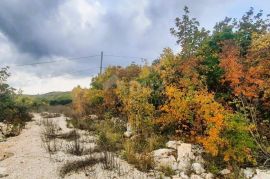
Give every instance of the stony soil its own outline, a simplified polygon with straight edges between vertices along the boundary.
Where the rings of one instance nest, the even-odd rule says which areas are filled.
[[[58,178],[57,171],[58,164],[51,161],[49,156],[46,152],[42,145],[40,134],[40,126],[37,124],[41,117],[39,115],[35,115],[34,120],[28,123],[26,127],[19,136],[14,137],[10,138],[5,142],[0,143],[0,157],[2,156],[3,161],[0,161],[0,167],[6,168],[8,174],[7,179],[32,178]]]
[[[34,119],[26,125],[26,127],[19,136],[9,138],[4,142],[0,142],[0,168],[5,169],[8,175],[5,179],[51,179],[55,179],[60,178],[59,171],[64,164],[68,161],[72,160],[76,156],[71,156],[67,154],[60,150],[59,152],[51,156],[48,153],[42,145],[42,141],[40,136],[42,127],[40,122],[43,118],[38,114],[34,114]],[[137,179],[152,178],[156,178],[154,173],[148,174],[140,172],[130,165],[121,159],[117,158],[121,167],[116,171],[111,171],[103,170],[100,164],[96,164],[94,167],[86,168],[78,173],[71,172],[63,178],[81,179],[84,178],[132,178]],[[66,128],[66,118],[63,116],[53,119],[57,122],[61,129],[61,132],[67,132],[72,129]],[[93,136],[83,136],[84,138],[92,140]],[[91,143],[90,146],[95,144]]]

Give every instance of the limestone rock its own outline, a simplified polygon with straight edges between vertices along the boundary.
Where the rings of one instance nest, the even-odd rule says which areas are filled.
[[[130,138],[132,136],[132,132],[128,131],[126,131],[125,133],[124,131],[124,136],[128,138]]]
[[[255,174],[255,170],[251,168],[247,168],[245,169],[241,169],[241,175],[246,179],[251,179]]]
[[[205,170],[201,164],[199,163],[193,163],[192,165],[192,169],[195,173],[199,175],[205,172]]]
[[[177,168],[177,163],[175,158],[173,154],[174,154],[175,150],[171,149],[159,149],[154,151],[153,152],[153,156],[155,164],[155,167],[158,168],[163,167],[167,167],[167,166],[172,168],[174,170],[178,169]]]
[[[232,172],[228,169],[224,169],[219,172],[221,175],[227,175],[231,173]]]
[[[181,179],[189,179],[189,177],[183,172],[181,172],[180,175]]]
[[[178,169],[181,171],[186,171],[190,169],[191,165],[191,160],[195,158],[195,157],[192,151],[192,145],[187,143],[182,143],[181,145],[177,147],[177,153],[178,159],[177,157],[178,165]]]
[[[184,143],[183,143],[177,147],[177,153],[178,159],[176,160],[180,161],[184,158],[194,158],[194,154],[192,152],[192,144]]]
[[[125,137],[130,138],[133,134],[133,133],[132,129],[131,124],[127,123],[127,130],[124,134]]]
[[[190,179],[203,179],[200,175],[192,174],[191,173]]]
[[[256,173],[252,179],[270,179],[270,170],[264,170],[256,169]]]
[[[176,162],[178,162],[177,167],[178,170],[180,171],[184,171],[185,172],[189,170],[190,170],[191,166],[191,160],[188,158],[183,158],[182,160],[178,161]]]
[[[171,148],[177,150],[177,147],[181,145],[181,143],[184,143],[181,141],[169,141],[166,143],[166,147],[169,148]]]
[[[208,173],[203,177],[206,179],[214,179],[214,175],[212,173]]]

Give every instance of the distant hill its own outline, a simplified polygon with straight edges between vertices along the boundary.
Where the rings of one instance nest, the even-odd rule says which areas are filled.
[[[63,105],[70,104],[72,101],[71,92],[67,91],[69,92],[51,92],[43,94],[33,95],[24,95],[36,100],[40,100],[48,102],[49,105]]]

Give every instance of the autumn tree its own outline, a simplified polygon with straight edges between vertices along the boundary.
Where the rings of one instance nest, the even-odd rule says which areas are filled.
[[[173,52],[172,49],[169,48],[165,48],[160,56],[158,63],[157,64],[156,63],[154,67],[162,80],[164,85],[166,86],[170,84],[173,84],[177,83],[177,69],[179,62],[179,57],[176,57]]]
[[[86,93],[87,89],[83,89],[79,86],[77,86],[77,87],[73,89],[71,95],[72,93],[73,107],[73,108],[77,115],[82,116],[86,114],[86,104],[87,106]]]
[[[239,51],[239,55],[242,57],[246,56],[250,48],[253,36],[254,33],[259,34],[263,34],[270,30],[269,29],[270,22],[268,18],[264,16],[263,11],[255,12],[253,8],[249,8],[251,9],[247,12],[239,19],[227,17],[223,20],[217,23],[214,28],[212,35],[204,41],[198,50],[198,56],[202,59],[200,69],[200,74],[206,77],[206,82],[208,86],[209,90],[214,91],[219,98],[227,98],[228,94],[227,88],[221,83],[221,79],[223,74],[223,70],[220,66],[220,55],[219,55],[222,51],[223,45],[225,41],[229,41],[236,45]]]
[[[249,63],[252,67],[253,73],[257,73],[258,77],[261,82],[259,88],[260,86],[260,92],[263,92],[262,99],[267,106],[269,106],[268,100],[270,97],[270,70],[270,64],[269,60],[270,52],[270,32],[268,32],[268,33],[260,35],[258,34],[254,34],[253,36],[253,40],[250,47],[247,59],[247,63]]]
[[[240,163],[249,162],[255,162],[252,151],[255,147],[254,142],[249,132],[252,126],[247,123],[241,114],[234,114],[230,111],[226,110],[221,104],[215,101],[214,95],[204,90],[196,91],[195,90],[183,91],[173,86],[166,87],[167,102],[161,107],[162,115],[155,121],[161,125],[161,130],[167,134],[177,136],[183,140],[202,144],[206,151],[213,156],[223,157],[226,162],[232,160]]]
[[[172,35],[174,35],[177,39],[177,44],[181,44],[181,55],[188,58],[196,54],[196,50],[200,47],[201,43],[207,38],[209,32],[204,29],[205,28],[200,28],[200,25],[196,18],[192,18],[188,15],[190,14],[189,10],[187,6],[185,6],[184,9],[184,14],[181,18],[177,17],[175,20],[175,28],[171,28],[170,30]]]
[[[269,132],[270,124],[264,122],[269,120],[270,114],[269,110],[270,104],[270,64],[269,60],[270,50],[269,19],[264,16],[262,10],[255,14],[253,7],[239,19],[227,17],[222,21],[217,23],[211,33],[202,28],[196,19],[190,17],[189,9],[185,6],[182,18],[176,18],[176,27],[171,29],[171,34],[177,38],[177,42],[181,47],[181,53],[175,54],[171,48],[165,48],[159,58],[150,65],[141,65],[132,64],[126,67],[110,66],[101,74],[92,79],[91,87],[87,89],[75,88],[73,92],[74,99],[73,104],[75,109],[80,115],[95,114],[102,116],[120,116],[124,121],[128,120],[136,134],[142,139],[144,145],[153,145],[147,140],[151,134],[171,137],[202,145],[206,151],[219,161],[222,159],[229,165],[253,164],[268,161],[269,155],[269,144],[270,136]]]
[[[143,87],[136,81],[131,81],[130,83],[124,82],[119,82],[118,85],[118,94],[124,105],[124,111],[127,115],[128,120],[132,126],[133,130],[138,134],[149,134],[149,126],[151,125],[153,118],[154,106],[148,102],[149,99],[151,94],[151,90],[149,88]]]
[[[231,42],[226,42],[221,56],[222,60],[220,65],[224,70],[223,82],[228,84],[232,90],[232,94],[235,99],[236,108],[244,115],[245,120],[254,126],[255,130],[250,130],[250,132],[260,149],[263,155],[267,158],[270,156],[267,149],[269,144],[263,140],[262,134],[258,127],[260,123],[262,114],[261,112],[264,111],[264,106],[259,107],[259,103],[264,104],[267,95],[269,70],[270,68],[267,55],[266,54],[270,44],[267,39],[267,35],[263,35],[257,38],[261,38],[260,43],[256,40],[253,42],[247,55],[244,57],[241,56],[239,48],[235,44]]]
[[[221,78],[223,74],[223,71],[219,64],[220,64],[220,56],[219,56],[222,50],[222,43],[227,40],[232,40],[236,38],[236,36],[234,32],[233,31],[233,25],[230,24],[231,19],[226,18],[225,20],[218,23],[216,25],[214,28],[213,34],[203,42],[202,46],[198,49],[198,54],[197,58],[201,59],[200,60],[200,65],[198,65],[200,75],[204,78],[206,83],[209,90],[216,93],[217,94],[221,93],[225,93],[227,92],[221,82]]]

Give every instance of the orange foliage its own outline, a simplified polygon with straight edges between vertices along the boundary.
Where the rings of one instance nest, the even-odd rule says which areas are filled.
[[[72,94],[73,103],[73,107],[74,111],[78,114],[77,115],[81,116],[85,115],[86,106],[87,102],[86,97],[87,97],[86,92],[87,94],[87,89],[84,89],[79,86],[73,89],[71,94]]]
[[[205,91],[201,91],[196,94],[194,99],[196,104],[197,104],[196,113],[196,117],[202,120],[203,122],[206,126],[206,128],[201,135],[197,137],[198,141],[203,144],[204,148],[210,153],[214,156],[218,155],[219,150],[220,146],[224,145],[224,141],[220,133],[221,133],[224,127],[224,117],[226,112],[221,104],[217,103],[214,99],[214,95]]]
[[[178,126],[175,132],[180,136],[186,136],[192,140],[196,140],[201,143],[202,143],[206,150],[213,155],[217,155],[219,146],[222,145],[223,141],[219,133],[223,130],[224,124],[224,115],[225,111],[222,106],[214,100],[214,95],[203,90],[201,91],[192,91],[194,90],[184,91],[180,90],[173,86],[168,86],[170,87],[166,87],[166,93],[168,100],[166,104],[161,107],[163,113],[161,117],[157,119],[157,123],[158,123],[164,126],[174,124]]]
[[[179,87],[186,89],[192,87],[198,89],[202,89],[203,87],[203,80],[201,79],[197,69],[199,65],[199,59],[195,58],[192,58],[188,59],[184,59],[180,60],[180,62],[179,66],[177,70],[178,73],[181,74],[181,78],[179,80]]]
[[[223,82],[224,83],[229,83],[230,87],[232,88],[235,95],[238,96],[243,95],[250,99],[258,97],[259,94],[262,86],[264,82],[262,79],[262,73],[261,75],[262,70],[261,66],[255,65],[257,66],[252,66],[252,60],[250,59],[244,59],[239,56],[239,50],[235,44],[231,41],[226,41],[228,42],[225,42],[223,47],[223,51],[221,55],[221,61],[220,66],[224,69]]]
[[[260,77],[260,88],[262,92],[263,90],[263,98],[265,99],[270,98],[270,33],[265,33],[267,34],[260,35],[254,34],[254,37],[249,51],[248,58],[248,60],[247,58],[249,64],[252,64],[252,68],[254,68],[254,70],[253,74],[256,74],[255,79]],[[264,101],[269,103],[269,99]],[[254,78],[252,75],[250,78]]]

